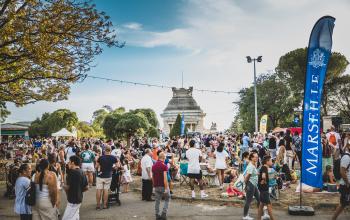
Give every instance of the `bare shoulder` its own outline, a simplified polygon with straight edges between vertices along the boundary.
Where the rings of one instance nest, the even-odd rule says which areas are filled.
[[[55,173],[51,171],[49,171],[47,176],[47,180],[50,181],[56,181],[57,177]]]

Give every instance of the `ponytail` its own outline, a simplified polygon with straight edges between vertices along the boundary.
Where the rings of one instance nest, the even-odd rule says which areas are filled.
[[[46,159],[42,159],[39,163],[39,169],[40,173],[39,178],[39,186],[41,192],[42,190],[43,180],[45,175],[45,171],[47,168],[49,164],[48,160]]]

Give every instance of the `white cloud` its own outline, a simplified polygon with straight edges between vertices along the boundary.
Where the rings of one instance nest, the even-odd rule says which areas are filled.
[[[142,30],[142,24],[135,22],[131,22],[129,23],[124,24],[121,26],[127,29],[134,30]]]
[[[334,15],[337,19],[334,34],[334,51],[338,51],[350,58],[350,48],[347,40],[350,35],[348,25],[350,5],[346,0],[325,1],[290,1],[270,0],[240,1],[222,0],[218,1],[206,0],[193,0],[187,2],[179,15],[183,20],[183,27],[161,32],[149,30],[142,30],[131,35],[124,33],[124,37],[129,44],[149,48],[167,46],[183,49],[187,55],[186,59],[178,58],[182,62],[181,67],[185,72],[189,81],[196,87],[229,90],[238,90],[243,87],[250,85],[252,81],[252,66],[247,64],[245,59],[246,55],[254,56],[263,55],[263,62],[258,64],[257,69],[258,73],[271,71],[276,67],[279,57],[289,51],[298,48],[307,46],[310,33],[313,25],[323,15]],[[207,121],[216,121],[221,128],[228,127],[233,116],[232,112],[215,116],[209,112],[217,112],[216,108],[224,102],[229,104],[226,109],[236,97],[204,99],[201,104],[204,110],[208,112]],[[169,65],[169,69],[175,67]]]
[[[251,84],[253,79],[253,68],[251,64],[247,64],[245,57],[263,55],[263,62],[257,65],[258,74],[275,68],[280,56],[293,49],[307,46],[310,33],[313,25],[322,15],[332,15],[337,18],[333,38],[333,50],[340,52],[350,59],[350,49],[348,41],[350,35],[349,24],[349,15],[350,5],[348,0],[312,0],[308,1],[272,0],[241,1],[235,0],[190,0],[183,3],[183,7],[178,15],[182,20],[183,25],[167,31],[157,31],[143,28],[141,24],[133,22],[122,25],[120,36],[129,45],[148,48],[154,48],[163,46],[176,48],[183,52],[180,56],[172,57],[144,57],[140,59],[130,58],[128,65],[123,71],[125,75],[124,79],[128,79],[130,73],[141,72],[132,80],[150,82],[155,81],[163,83],[175,83],[171,81],[177,73],[181,80],[181,72],[184,71],[185,79],[185,86],[193,86],[197,88],[236,91]],[[171,96],[171,91],[161,92],[142,87],[140,88],[126,87],[121,91],[117,89],[109,92],[114,95],[107,96],[108,91],[96,91],[95,100],[89,94],[76,94],[73,90],[69,101],[61,103],[77,111],[83,120],[87,120],[94,110],[107,102],[116,107],[122,105],[129,108],[146,107],[154,108],[159,115],[164,108]],[[233,118],[233,106],[232,102],[238,100],[236,95],[211,94],[194,92],[195,99],[207,115],[205,121],[208,128],[212,121],[217,123],[220,129],[228,128]],[[120,71],[120,63],[111,62],[110,72],[116,69]],[[24,114],[24,109],[16,115]],[[139,70],[133,68],[137,66]],[[151,97],[156,97],[153,101]],[[40,111],[39,106],[36,111]]]

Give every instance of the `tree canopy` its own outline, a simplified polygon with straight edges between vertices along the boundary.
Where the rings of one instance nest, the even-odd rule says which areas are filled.
[[[344,123],[350,123],[350,75],[345,75],[337,78],[328,86],[332,87],[328,89],[330,90],[328,102],[328,106],[330,111],[335,114],[340,113],[338,114],[344,118],[343,124]]]
[[[292,125],[294,110],[302,105],[304,89],[304,82],[306,70],[306,66],[307,48],[300,48],[287,53],[280,58],[274,74],[259,76],[257,80],[258,119],[264,114],[268,114],[268,129],[279,126],[284,127],[288,127]],[[345,56],[337,52],[333,52],[330,59],[329,63],[323,93],[322,108],[322,115],[327,115],[331,112],[343,116],[346,120],[350,120],[350,104],[349,100],[350,94],[350,76],[344,74],[349,63]],[[238,113],[232,124],[232,129],[243,131],[254,131],[254,87],[252,86],[242,89],[239,93],[240,99],[237,103],[239,108]]]
[[[93,3],[87,0],[76,1],[70,0],[0,0],[0,98],[1,102],[11,102],[19,106],[42,100],[49,101],[56,101],[66,99],[69,93],[71,83],[84,79],[85,74],[93,65],[94,57],[102,52],[102,46],[115,47],[124,46],[118,42],[109,17],[103,12],[98,11]]]
[[[114,110],[112,110],[106,115],[104,120],[102,124],[103,131],[108,138],[114,138],[112,139],[121,138],[127,139],[129,145],[131,136],[140,136],[157,137],[159,136],[159,132],[156,126],[153,125],[159,125],[155,112],[151,109],[140,109],[130,110],[129,112],[125,112],[125,108],[120,107]]]
[[[42,119],[38,118],[32,122],[29,131],[30,136],[36,136],[47,137],[51,136],[51,134],[58,131],[63,128],[67,128],[68,130],[72,130],[72,126],[76,126],[78,123],[78,118],[75,112],[73,112],[67,109],[59,109],[51,113],[44,113],[41,118]]]
[[[306,70],[307,48],[300,48],[289,52],[281,57],[279,60],[278,66],[276,67],[276,71],[277,75],[281,80],[285,86],[289,89],[295,98],[301,103],[303,98],[305,76]],[[345,56],[338,52],[332,52],[328,65],[326,78],[324,87],[322,109],[325,115],[329,114],[328,113],[328,93],[333,92],[329,90],[335,87],[330,86],[334,80],[340,77],[344,74],[349,63]]]
[[[291,113],[293,113],[293,108],[299,104],[297,100],[292,96],[290,90],[286,89],[282,82],[278,79],[276,75],[262,75],[257,78],[258,110],[258,118],[265,114],[269,115],[268,116],[268,125],[274,127],[282,125],[286,126],[289,122],[291,117]],[[248,88],[242,89],[239,93],[240,97],[239,108],[239,113],[242,129],[248,131],[253,131],[255,126],[254,111],[254,86]]]

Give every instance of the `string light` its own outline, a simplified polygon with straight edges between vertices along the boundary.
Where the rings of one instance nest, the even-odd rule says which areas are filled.
[[[116,79],[109,78],[96,76],[92,75],[85,75],[85,78],[89,78],[96,79],[105,80],[108,82],[112,81],[113,82],[118,82],[121,84],[131,84],[136,86],[136,85],[152,87],[169,89],[173,88],[170,86],[158,84],[151,84],[138,82],[128,81]],[[237,94],[240,92],[230,91],[219,90],[201,89],[195,89],[195,88],[192,90],[196,91],[204,93],[204,92],[211,93],[215,93],[215,94],[220,93],[229,94],[227,95],[233,94]]]

